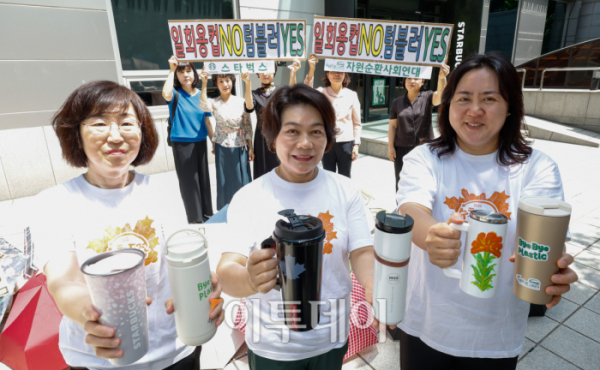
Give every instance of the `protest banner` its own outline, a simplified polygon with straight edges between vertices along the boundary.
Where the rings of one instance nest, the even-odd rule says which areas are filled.
[[[453,30],[453,24],[424,23],[327,17],[315,16],[313,30],[313,52],[319,57],[331,59],[339,59],[375,63],[406,64],[435,67],[445,63],[447,59]]]
[[[364,62],[348,60],[330,59],[326,59],[324,70],[327,71],[333,71],[353,73],[360,73],[383,76],[396,77],[409,77],[425,79],[430,79],[431,77],[433,67],[420,66],[414,65],[403,65],[387,63],[373,62]]]
[[[282,21],[272,20],[172,20],[168,22],[173,53],[179,61],[193,62],[210,61],[217,62],[238,61],[259,61],[270,60],[291,61],[295,58],[306,59],[306,20],[286,20]]]
[[[212,74],[217,74],[240,73],[244,72],[259,73],[275,73],[275,62],[271,61],[253,62],[254,61],[247,62],[243,62],[206,62],[205,65],[207,67],[207,71]]]

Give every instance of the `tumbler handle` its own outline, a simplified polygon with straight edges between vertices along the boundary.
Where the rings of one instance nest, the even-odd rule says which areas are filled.
[[[276,250],[276,244],[275,240],[271,237],[270,237],[261,242],[261,249],[266,249],[270,248]],[[281,286],[281,284],[280,279],[281,278],[277,277],[277,281],[275,287],[273,288],[279,291]]]
[[[462,275],[462,271],[458,269],[447,267],[449,268],[443,268],[443,270],[444,274],[448,277],[457,279],[461,279]],[[451,223],[450,222],[450,226],[458,230],[463,232],[467,232],[469,227],[468,223],[459,224]]]

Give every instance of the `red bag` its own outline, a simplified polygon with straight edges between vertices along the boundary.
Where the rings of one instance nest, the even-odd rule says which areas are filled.
[[[15,370],[61,370],[68,367],[64,360],[58,347],[59,335],[59,327],[62,316],[47,288],[45,274],[40,274],[33,277],[23,286],[14,299],[12,308],[0,337],[0,361]]]

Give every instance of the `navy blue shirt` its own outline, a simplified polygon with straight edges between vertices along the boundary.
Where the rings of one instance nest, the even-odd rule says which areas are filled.
[[[199,107],[200,97],[200,91],[194,96],[189,95],[185,90],[178,88],[179,96],[177,108],[172,124],[171,133],[171,141],[178,142],[197,142],[206,140],[208,134],[205,122],[205,116],[211,116],[211,113],[202,111]],[[172,115],[175,92],[174,90],[172,100],[168,102],[170,114]]]

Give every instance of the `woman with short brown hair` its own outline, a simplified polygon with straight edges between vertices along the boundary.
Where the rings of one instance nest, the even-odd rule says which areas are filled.
[[[99,319],[107,313],[98,312],[92,304],[89,289],[80,268],[85,261],[101,253],[119,249],[125,246],[143,251],[145,255],[144,266],[148,311],[149,351],[144,357],[125,368],[139,370],[151,368],[197,370],[199,350],[185,345],[177,340],[167,266],[164,254],[164,238],[187,224],[183,204],[164,196],[164,188],[151,177],[131,170],[129,166],[146,164],[151,160],[158,145],[158,136],[150,113],[139,96],[127,88],[110,81],[94,81],[77,88],[67,99],[52,120],[65,159],[71,166],[88,168],[84,174],[42,192],[35,197],[36,210],[32,217],[31,231],[36,247],[34,264],[46,273],[48,288],[63,316],[60,326],[59,347],[67,365],[77,368],[119,368],[107,360],[122,357],[124,352],[118,348],[121,340],[115,328],[100,324]],[[220,307],[203,320],[215,319],[217,327],[223,320],[223,313]],[[210,298],[218,298],[221,292],[217,277],[213,275],[214,292]]]
[[[321,93],[302,84],[280,88],[269,100],[264,112],[263,134],[270,149],[276,153],[281,163],[277,168],[255,180],[237,193],[228,208],[227,223],[230,240],[222,249],[223,253],[217,269],[226,293],[234,297],[248,297],[248,317],[246,333],[249,366],[251,370],[280,369],[330,370],[341,369],[348,346],[350,293],[352,289],[349,261],[358,280],[365,288],[367,301],[372,301],[373,268],[374,264],[373,241],[368,227],[360,191],[348,178],[317,167],[323,156],[335,143],[335,112],[329,100]],[[298,215],[312,215],[322,220],[328,232],[324,248],[320,299],[331,306],[321,309],[320,326],[310,331],[291,331],[271,319],[271,307],[281,304],[281,293],[273,289],[277,274],[283,274],[271,249],[261,249],[261,242],[272,235],[275,224],[282,217],[277,213],[284,209],[294,209]],[[258,341],[253,340],[258,333]]]

